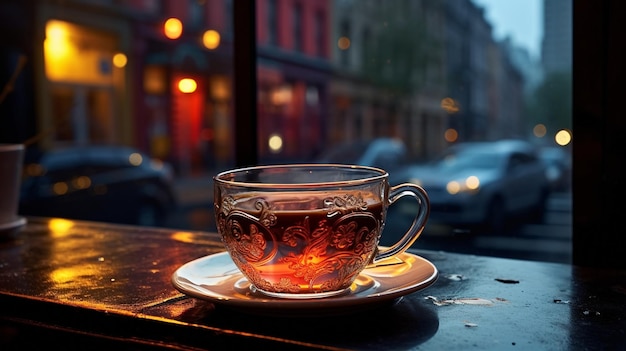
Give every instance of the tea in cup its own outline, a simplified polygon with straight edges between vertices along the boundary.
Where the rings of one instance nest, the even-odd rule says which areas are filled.
[[[399,254],[408,249],[423,231],[430,211],[429,198],[424,189],[414,184],[389,185],[387,171],[377,168],[361,166],[329,164],[294,164],[250,167],[222,172],[214,177],[214,204],[218,231],[227,250],[235,264],[256,290],[270,296],[286,298],[314,298],[334,296],[348,292],[354,280],[368,265]],[[388,207],[404,196],[413,197],[419,205],[412,225],[397,243],[387,248],[379,248],[378,244],[384,227]]]

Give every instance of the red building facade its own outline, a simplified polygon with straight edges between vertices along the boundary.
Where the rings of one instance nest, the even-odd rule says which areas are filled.
[[[331,20],[331,10],[330,1],[275,0],[257,0],[258,85],[259,141],[259,159],[271,161],[277,159],[299,160],[312,158],[324,147],[325,133],[325,119],[328,114],[328,85],[331,71],[330,52]]]
[[[233,110],[237,101],[232,95],[233,51],[232,0],[198,2],[173,0],[157,1],[131,0],[115,3],[85,1],[61,2],[38,0],[25,9],[33,12],[33,57],[28,59],[35,76],[37,109],[35,119],[39,132],[54,130],[39,141],[38,147],[44,150],[70,144],[116,144],[131,145],[171,162],[182,175],[232,166],[234,156]],[[308,159],[324,146],[325,133],[324,120],[328,114],[328,82],[330,70],[331,1],[275,0],[257,0],[258,58],[258,151],[261,162],[283,160]],[[168,37],[164,25],[169,18],[178,19],[182,25],[181,34]],[[208,47],[202,38],[210,29],[213,42]],[[60,48],[67,48],[72,55],[61,56]],[[193,89],[181,87],[182,82],[193,84]],[[46,46],[49,37],[58,41]]]

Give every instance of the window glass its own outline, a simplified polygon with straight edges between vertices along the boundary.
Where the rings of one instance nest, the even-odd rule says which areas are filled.
[[[571,1],[530,1],[405,1],[336,0],[316,2],[283,1],[273,21],[294,25],[293,18],[301,18],[299,28],[283,33],[285,41],[270,49],[262,37],[258,42],[258,71],[275,71],[273,76],[259,75],[259,159],[261,163],[303,161],[356,163],[379,166],[389,170],[391,182],[413,182],[422,185],[431,195],[432,206],[430,225],[415,247],[568,262],[570,258],[571,222],[570,178],[571,174]],[[382,243],[390,243],[411,221],[409,203],[391,207]],[[320,41],[316,21],[328,18],[330,56],[315,55]],[[374,157],[375,143],[392,140],[403,145],[404,156],[397,158],[393,148],[383,146]],[[319,96],[314,103],[307,99],[307,86],[316,85]],[[545,47],[551,41],[558,41],[563,50]],[[261,13],[267,0],[256,0]],[[301,41],[301,46],[291,47],[287,43]],[[548,161],[557,153],[558,162]],[[563,102],[556,105],[548,100]]]
[[[136,203],[151,200],[170,211],[162,225],[188,229],[214,230],[211,177],[219,171],[237,166],[236,153],[254,154],[258,163],[315,162],[342,162],[375,165],[389,170],[391,183],[414,182],[424,187],[432,198],[432,215],[424,234],[415,245],[419,248],[567,262],[571,251],[572,38],[572,0],[255,0],[256,76],[249,84],[256,89],[256,102],[244,101],[245,107],[256,106],[255,126],[238,125],[236,115],[241,102],[234,94],[235,75],[246,64],[234,57],[236,17],[233,0],[189,1],[47,1],[34,1],[0,3],[0,142],[27,142],[25,177],[41,175],[36,163],[49,152],[63,148],[86,148],[90,146],[126,146],[145,155],[146,177],[155,181],[148,186],[135,174],[119,180],[138,188]],[[391,207],[382,243],[387,244],[411,222],[412,203],[403,203]],[[237,151],[236,130],[255,129],[256,147]],[[500,161],[517,154],[517,172],[505,172]],[[68,210],[63,215],[80,217],[81,202],[76,202],[75,212],[65,198],[58,196]],[[475,144],[485,145],[485,152],[469,152]],[[129,203],[127,190],[116,201]],[[23,206],[23,215],[34,214]],[[116,216],[102,216],[115,223]]]

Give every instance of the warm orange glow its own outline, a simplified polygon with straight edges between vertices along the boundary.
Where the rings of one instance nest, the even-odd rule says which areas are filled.
[[[124,54],[114,55],[108,62],[102,58],[117,51],[118,43],[117,39],[113,36],[89,29],[90,28],[67,22],[56,20],[48,20],[45,30],[46,35],[43,44],[44,64],[46,77],[53,82],[105,85],[112,85],[114,76],[112,70],[113,66],[121,67],[125,66],[127,58]]]
[[[113,63],[115,67],[122,68],[126,66],[128,60],[126,55],[122,53],[118,53],[113,56]]]
[[[69,55],[71,49],[68,38],[68,28],[65,22],[52,20],[46,24],[46,37],[44,43],[44,50],[46,58],[59,60]]]
[[[178,88],[180,92],[185,93],[191,93],[195,92],[197,88],[197,84],[195,80],[191,78],[182,78],[178,83]]]
[[[271,101],[274,106],[286,105],[292,102],[292,88],[288,85],[284,85],[274,89],[271,93]]]
[[[189,232],[181,231],[176,232],[172,233],[170,237],[174,240],[182,242],[191,243],[193,243],[195,235],[193,233]]]
[[[444,133],[444,139],[448,142],[455,142],[458,138],[458,133],[455,129],[449,128],[451,129],[447,129]]]
[[[167,38],[172,39],[172,40],[177,39],[181,36],[183,31],[183,27],[182,23],[179,19],[175,18],[169,18],[169,19],[165,21],[163,29],[164,29],[164,33]]]
[[[211,50],[215,49],[219,46],[220,42],[220,35],[217,31],[213,30],[208,30],[204,32],[203,37],[203,44],[206,48]]]
[[[145,91],[150,94],[161,94],[165,93],[167,89],[166,84],[166,75],[165,71],[162,67],[156,66],[149,66],[144,69],[143,87]]]
[[[42,165],[37,163],[31,163],[33,164],[28,164],[24,169],[24,174],[30,177],[34,177],[43,175],[44,173],[44,169]]]
[[[62,267],[52,270],[49,275],[50,281],[57,285],[66,287],[79,286],[83,288],[98,286],[101,283],[89,278],[97,275],[102,274],[102,270],[92,265],[76,265],[74,266]]]
[[[87,176],[80,176],[72,180],[72,186],[76,189],[86,189],[90,187],[91,185],[91,179]]]
[[[71,283],[76,277],[76,273],[70,268],[58,268],[60,269],[56,269],[50,273],[50,280],[52,281],[56,284],[64,284]]]
[[[339,49],[343,50],[347,50],[350,47],[351,43],[350,39],[344,36],[340,38],[339,39],[337,44]]]
[[[74,226],[74,222],[70,220],[65,219],[55,218],[56,219],[52,219],[48,222],[48,226],[49,230],[53,233],[53,236],[60,236],[66,233]]]
[[[460,108],[457,102],[453,99],[449,97],[447,97],[441,100],[441,108],[448,113],[451,114],[459,112]]]
[[[68,184],[64,182],[58,182],[54,184],[52,188],[53,193],[57,195],[63,195],[67,193],[69,189]]]
[[[72,57],[74,49],[69,40],[69,29],[66,23],[61,21],[51,20],[46,25],[46,38],[44,41],[44,52],[46,71],[48,77],[55,78],[58,76],[62,76],[66,63],[67,59]]]
[[[67,28],[64,22],[55,20],[49,20],[46,26],[46,40],[49,40],[53,42],[60,42],[66,40],[67,34]]]
[[[533,129],[533,133],[536,137],[540,138],[545,136],[547,132],[547,128],[542,124],[536,124]]]
[[[231,97],[230,88],[230,82],[226,76],[212,76],[210,82],[210,91],[212,97],[218,100],[227,100]]]

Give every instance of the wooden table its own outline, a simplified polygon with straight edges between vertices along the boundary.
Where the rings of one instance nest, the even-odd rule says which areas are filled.
[[[5,235],[0,243],[0,350],[58,346],[67,349],[195,349],[226,350],[256,349],[398,350],[413,349],[436,350],[563,350],[568,349],[611,350],[626,349],[626,272],[595,269],[559,264],[416,250],[410,251],[434,263],[440,274],[433,285],[390,302],[336,315],[292,315],[247,313],[183,294],[173,287],[170,277],[180,266],[192,260],[224,250],[216,233],[182,231],[43,218],[28,218],[28,224],[14,235]]]

